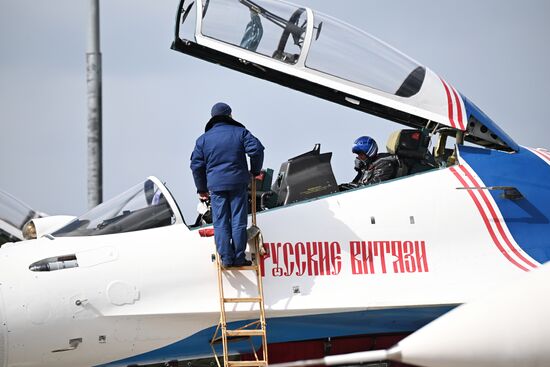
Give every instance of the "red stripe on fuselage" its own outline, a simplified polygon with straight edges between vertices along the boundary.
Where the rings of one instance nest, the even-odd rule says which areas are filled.
[[[488,208],[494,222],[495,223],[500,234],[506,243],[509,249],[521,260],[526,264],[531,267],[536,268],[537,266],[523,256],[518,250],[511,242],[508,236],[505,232],[493,206],[484,190],[479,190],[480,194]],[[462,170],[472,182],[474,187],[480,187],[477,181],[465,166],[459,166]]]
[[[481,205],[478,199],[472,191],[473,190],[467,189],[468,193],[474,202],[479,212],[490,235],[494,243],[502,254],[513,264],[520,269],[526,271],[530,270],[520,264],[507,253],[496,236],[494,231],[489,222],[488,218]],[[450,170],[465,188],[469,187],[464,179],[460,175],[454,167],[450,167]]]
[[[542,155],[545,160],[550,161],[550,152],[545,151],[537,149],[536,151],[540,154]]]
[[[462,107],[460,98],[455,88],[451,86],[456,103],[457,107],[457,112],[459,127],[461,130],[465,130],[464,124],[463,121]]]
[[[452,102],[451,94],[449,88],[446,83],[442,78],[440,78],[443,84],[446,94],[448,102],[448,116],[452,127],[456,129],[456,125],[454,121],[453,100]]]
[[[526,148],[529,150],[534,154],[540,158],[547,163],[550,164],[550,152],[549,152],[542,150],[531,148]]]

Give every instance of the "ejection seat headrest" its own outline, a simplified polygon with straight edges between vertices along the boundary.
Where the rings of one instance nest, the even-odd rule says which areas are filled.
[[[406,158],[423,159],[427,153],[430,141],[429,135],[422,132],[422,131],[414,129],[406,129],[397,131],[391,134],[389,138],[386,146],[388,153],[396,155],[400,157]]]
[[[389,136],[386,147],[387,152],[393,155],[396,155],[399,143],[400,133],[401,135],[401,130],[399,130],[394,132]]]

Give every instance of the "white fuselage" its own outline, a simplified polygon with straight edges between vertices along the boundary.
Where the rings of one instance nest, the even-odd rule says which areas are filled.
[[[450,169],[441,169],[375,186],[368,187],[259,213],[258,219],[269,254],[264,258],[264,285],[265,305],[268,318],[402,307],[459,304],[475,298],[496,284],[513,278],[524,271],[511,264],[497,249],[466,190],[456,190],[461,185]],[[121,234],[86,237],[45,238],[2,247],[0,251],[0,366],[81,366],[101,364],[146,352],[186,338],[219,322],[219,307],[213,237],[200,237],[198,230],[190,230],[183,223],[166,227]],[[226,297],[256,295],[256,285],[251,274],[233,272],[226,280]],[[29,266],[40,259],[75,254],[79,267],[46,272],[30,271]],[[240,304],[232,307],[228,313],[229,321],[252,318],[252,305]],[[69,348],[69,340],[82,338],[76,349],[52,353],[56,350]]]

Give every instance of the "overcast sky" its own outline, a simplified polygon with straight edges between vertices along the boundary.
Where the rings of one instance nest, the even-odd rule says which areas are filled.
[[[278,170],[282,161],[311,149],[315,143],[321,143],[322,151],[333,151],[333,168],[339,182],[349,181],[353,176],[352,142],[358,136],[370,134],[384,147],[387,137],[398,125],[223,68],[170,50],[178,0],[111,0],[101,2],[101,49],[103,57],[103,122],[104,200],[109,199],[152,174],[165,181],[175,196],[188,223],[194,221],[196,198],[189,165],[189,157],[196,138],[202,132],[212,104],[218,101],[227,101],[233,108],[235,118],[245,124],[267,146],[265,166]],[[0,187],[36,209],[52,214],[80,214],[87,210],[87,148],[86,143],[87,121],[86,71],[85,58],[88,21],[88,0],[0,0]],[[550,99],[550,3],[546,0],[465,0],[461,1],[421,0],[295,0],[297,4],[306,5],[363,29],[397,48],[445,78],[477,105],[521,145],[549,148],[550,129],[546,110]]]

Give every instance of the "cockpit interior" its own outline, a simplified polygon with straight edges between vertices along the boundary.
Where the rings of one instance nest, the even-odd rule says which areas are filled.
[[[260,178],[256,178],[256,200],[258,212],[316,199],[330,195],[335,195],[347,190],[365,188],[371,184],[360,184],[338,183],[333,172],[331,162],[332,152],[321,152],[321,144],[316,144],[312,150],[291,158],[281,164],[279,171],[274,175],[274,169],[263,169]],[[397,179],[455,165],[457,161],[455,138],[456,131],[442,127],[434,131],[413,129],[404,129],[396,131],[389,136],[386,146],[386,152],[379,155],[382,159],[390,159],[395,166],[395,171],[383,181],[389,181]],[[191,228],[200,227],[211,223],[210,212],[206,210],[199,214]],[[437,143],[432,149],[432,136]],[[379,181],[372,184],[379,184],[384,183]],[[461,139],[460,133],[457,139]]]

